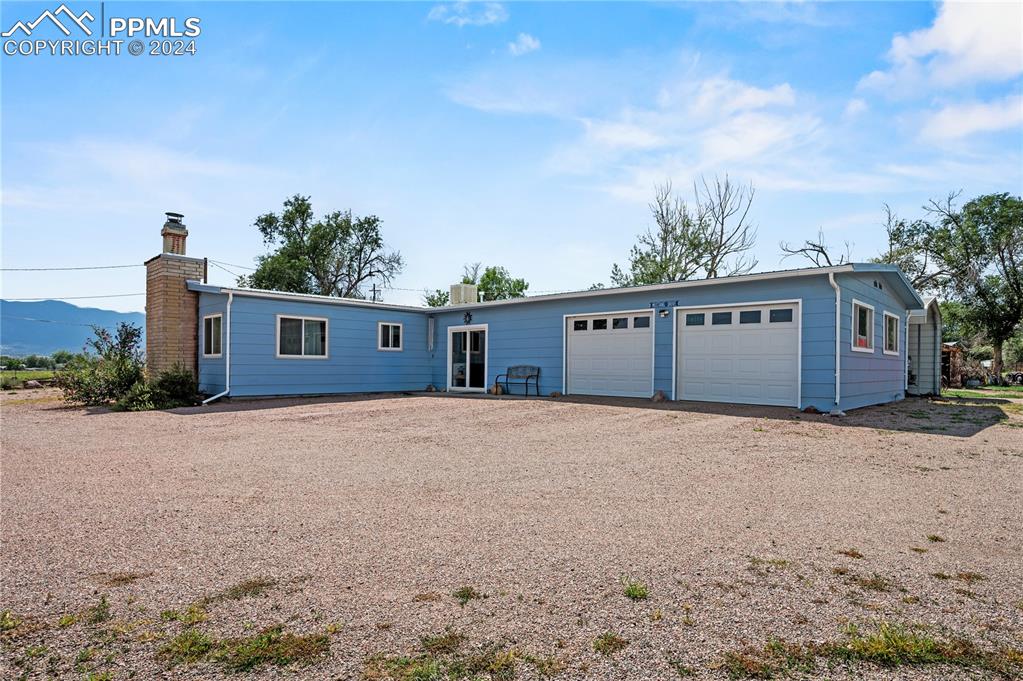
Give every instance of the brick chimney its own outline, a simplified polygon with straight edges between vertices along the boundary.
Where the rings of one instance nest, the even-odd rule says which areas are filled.
[[[146,362],[148,375],[153,376],[178,364],[192,370],[193,374],[198,375],[198,294],[188,290],[185,281],[190,280],[205,281],[206,259],[186,257],[186,241],[188,232],[179,213],[168,212],[161,234],[163,238],[163,252],[145,262],[147,270],[146,297]]]

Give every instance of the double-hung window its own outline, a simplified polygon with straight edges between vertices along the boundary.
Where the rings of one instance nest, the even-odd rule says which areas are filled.
[[[402,337],[403,325],[400,323],[384,322],[378,322],[378,350],[385,351],[402,351]]]
[[[874,308],[868,304],[853,300],[852,305],[852,350],[859,352],[874,352]]]
[[[203,357],[212,358],[220,357],[222,352],[222,314],[217,314],[203,317]]]
[[[277,315],[277,356],[292,358],[327,358],[327,320],[322,318],[296,317]]]
[[[898,316],[885,311],[883,315],[884,321],[884,327],[883,350],[884,354],[893,355],[898,355],[900,351],[900,320]]]

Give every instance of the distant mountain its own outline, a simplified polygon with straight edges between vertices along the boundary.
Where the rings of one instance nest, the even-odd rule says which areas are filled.
[[[58,350],[81,351],[87,339],[92,337],[91,324],[113,330],[122,320],[145,328],[145,315],[141,313],[125,313],[101,309],[80,307],[61,301],[20,302],[0,300],[0,351],[4,354],[18,356],[33,354],[48,355]]]

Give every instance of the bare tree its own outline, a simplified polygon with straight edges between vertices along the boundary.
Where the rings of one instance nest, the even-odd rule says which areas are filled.
[[[733,184],[726,173],[723,180],[715,176],[712,186],[702,175],[699,183],[694,185],[694,192],[706,239],[706,259],[703,265],[707,278],[750,273],[759,262],[749,252],[756,244],[757,228],[749,221],[749,213],[755,194],[754,186]]]
[[[824,237],[823,229],[819,229],[817,240],[806,240],[802,246],[796,246],[783,241],[779,244],[783,254],[783,260],[793,256],[800,256],[807,259],[817,267],[827,267],[851,262],[851,250],[852,246],[849,241],[844,241],[845,252],[833,255],[831,247],[826,244]]]
[[[665,283],[690,279],[702,270],[707,260],[708,250],[704,216],[700,213],[693,215],[685,200],[674,194],[671,181],[655,187],[654,201],[648,204],[656,226],[656,231],[649,229],[638,236],[629,256],[629,271],[625,272],[616,264],[612,267],[611,280],[615,286],[626,286]]]

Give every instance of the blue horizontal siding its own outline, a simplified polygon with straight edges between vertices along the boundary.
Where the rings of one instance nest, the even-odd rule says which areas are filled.
[[[841,356],[841,407],[845,410],[890,402],[904,397],[905,375],[905,325],[906,315],[905,302],[895,295],[887,278],[872,273],[860,274],[838,274],[835,278],[842,290],[840,350]],[[873,353],[865,353],[852,350],[852,299],[874,306]],[[883,354],[883,325],[884,311],[899,316],[901,341],[898,356]],[[880,289],[873,285],[875,281],[882,285]]]
[[[208,315],[217,314],[225,315],[227,296],[222,294],[204,294],[200,295],[199,307],[198,344],[199,390],[205,393],[211,394],[218,394],[224,391],[226,387],[226,362],[224,350],[226,350],[226,315],[222,320],[222,350],[220,358],[209,358],[203,357],[204,338],[204,325],[203,318]]]
[[[409,391],[424,389],[429,383],[443,390],[447,386],[448,327],[465,325],[464,310],[396,311],[336,304],[235,296],[232,307],[231,370],[231,395],[240,396]],[[563,391],[564,316],[654,309],[654,372],[652,389],[671,395],[674,371],[673,307],[743,304],[778,300],[801,300],[801,407],[813,406],[826,412],[834,406],[835,342],[834,292],[824,274],[761,281],[720,282],[713,285],[651,291],[632,291],[566,299],[532,301],[516,304],[472,308],[470,324],[488,324],[488,386],[509,366],[528,363],[541,367],[540,393]],[[905,311],[896,296],[874,287],[871,281],[892,275],[854,273],[837,276],[842,289],[842,407],[847,409],[896,399],[902,392],[904,358],[881,353],[882,312],[888,310],[905,320]],[[329,356],[325,359],[276,358],[276,318],[277,314],[328,318]],[[870,356],[850,351],[852,296],[875,305],[875,354]],[[200,358],[200,383],[205,392],[221,392],[225,383],[225,361]],[[377,351],[377,325],[379,321],[403,323],[403,352]],[[201,293],[200,314],[225,311],[226,295]],[[429,318],[435,319],[434,348],[428,349]],[[657,313],[664,308],[669,312],[664,318]]]

